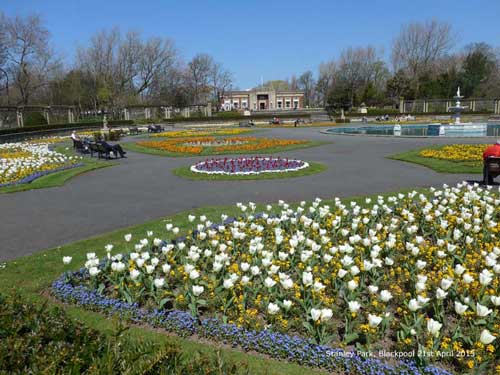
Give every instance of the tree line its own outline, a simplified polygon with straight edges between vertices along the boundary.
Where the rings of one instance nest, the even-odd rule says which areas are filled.
[[[357,106],[363,103],[369,106],[376,105],[397,105],[401,97],[408,99],[435,98],[450,98],[454,96],[459,85],[465,97],[486,98],[500,98],[500,50],[484,42],[470,44],[458,49],[456,47],[457,38],[450,25],[436,20],[403,25],[391,46],[389,63],[385,61],[382,51],[372,46],[348,48],[340,52],[339,58],[320,63],[316,77],[311,70],[283,81],[270,81],[263,84],[267,87],[304,91],[306,105],[314,106],[345,105]]]
[[[0,105],[55,104],[76,105],[83,109],[97,109],[145,103],[181,107],[209,102],[218,104],[222,95],[233,88],[233,74],[221,63],[208,54],[199,53],[186,63],[182,59],[178,49],[171,39],[159,37],[144,38],[140,33],[132,31],[123,33],[117,28],[96,32],[85,47],[78,47],[73,65],[65,64],[51,46],[49,33],[39,16],[10,17],[0,14]],[[372,46],[347,48],[340,53],[338,58],[319,64],[317,74],[308,71],[285,80],[269,81],[260,86],[282,90],[300,90],[305,93],[305,106],[354,105],[395,105],[401,97],[408,99],[431,98],[451,98],[459,85],[465,97],[500,97],[500,54],[498,49],[485,43],[475,43],[457,49],[457,38],[450,24],[432,20],[403,25],[391,46],[389,59],[384,58],[382,49]]]
[[[123,33],[117,28],[101,31],[92,36],[87,46],[77,49],[75,62],[70,66],[65,65],[51,46],[49,32],[38,16],[16,17],[10,18],[0,14],[0,105],[56,104],[75,105],[84,109],[92,109],[149,103],[159,103],[177,107],[200,104],[204,104],[208,101],[219,102],[219,96],[231,87],[233,80],[232,73],[208,54],[201,53],[196,55],[187,63],[183,62],[172,39],[158,37],[144,38],[139,32],[130,31]]]

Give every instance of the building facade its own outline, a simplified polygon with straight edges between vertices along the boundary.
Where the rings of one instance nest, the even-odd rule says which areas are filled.
[[[231,91],[226,93],[221,99],[220,105],[222,110],[228,111],[233,110],[237,110],[241,111],[246,110],[256,111],[271,110],[295,110],[304,108],[304,93],[299,91],[286,91],[264,90],[249,90],[247,91]]]

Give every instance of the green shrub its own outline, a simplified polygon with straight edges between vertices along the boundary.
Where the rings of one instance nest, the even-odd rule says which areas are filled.
[[[23,122],[25,127],[41,125],[46,125],[47,121],[43,113],[39,112],[27,112],[23,114]]]
[[[19,128],[14,128],[4,129],[0,130],[0,135],[9,134],[15,134],[29,132],[38,132],[48,130],[59,130],[70,129],[93,128],[102,128],[102,121],[100,122],[91,122],[71,123],[67,123],[48,125],[30,126],[26,126]],[[108,122],[108,126],[112,127],[115,126],[129,126],[134,124],[134,121],[130,120],[112,120]]]
[[[6,296],[0,293],[0,374],[140,374],[145,375],[166,374],[193,375],[240,374],[248,373],[246,363],[229,363],[217,352],[213,355],[197,352],[186,354],[176,345],[162,345],[149,341],[140,341],[131,338],[126,327],[117,322],[111,335],[107,336],[86,326],[82,323],[69,318],[62,309],[57,307],[49,309],[46,305],[39,306],[23,301],[19,294],[14,292]]]

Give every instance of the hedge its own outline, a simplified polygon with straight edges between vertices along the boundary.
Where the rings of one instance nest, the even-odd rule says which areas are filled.
[[[404,115],[397,110],[393,110],[374,109],[372,110],[368,110],[368,114],[357,113],[359,112],[351,113],[346,113],[345,116],[352,117],[375,116],[379,116],[388,115],[393,116]],[[453,112],[439,111],[437,112],[426,112],[428,113],[420,112],[406,112],[403,114],[408,114],[416,116],[416,115],[421,116],[452,115],[453,115]],[[473,112],[469,111],[465,111],[460,114],[465,115],[492,115],[495,113],[491,111],[477,111]]]
[[[273,117],[284,118],[305,118],[310,117],[310,113],[293,114],[291,113],[275,114],[257,114],[249,116],[237,115],[225,115],[221,116],[215,115],[212,117],[195,117],[185,118],[165,119],[159,120],[163,123],[189,122],[197,122],[201,121],[206,122],[218,122],[222,121],[235,120],[253,120],[272,119]]]
[[[36,132],[48,130],[63,130],[66,128],[79,128],[98,127],[102,127],[102,122],[93,121],[95,122],[64,123],[48,125],[28,126],[18,128],[0,129],[0,135],[11,134],[15,134],[29,132]],[[132,125],[135,123],[131,120],[111,120],[107,122],[110,127],[114,126],[125,125]]]

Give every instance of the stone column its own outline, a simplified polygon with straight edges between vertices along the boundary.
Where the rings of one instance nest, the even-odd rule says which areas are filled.
[[[72,124],[73,122],[74,124],[74,116],[73,111],[70,107],[67,112],[68,118],[68,123]]]
[[[476,102],[475,100],[471,100],[471,111],[474,112],[475,112]]]
[[[498,100],[495,100],[495,114],[500,114],[500,100],[496,99]]]
[[[212,117],[212,105],[213,104],[209,103],[207,105],[207,117]]]
[[[48,125],[50,125],[50,113],[49,115],[50,109],[45,109],[44,112],[44,116],[46,120]]]
[[[404,108],[405,104],[404,103],[404,98],[400,98],[399,105],[399,109],[401,114],[405,113],[404,112]]]
[[[129,108],[124,108],[123,111],[124,120],[128,121],[129,119],[130,121],[130,115],[128,109]]]

